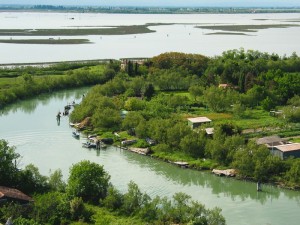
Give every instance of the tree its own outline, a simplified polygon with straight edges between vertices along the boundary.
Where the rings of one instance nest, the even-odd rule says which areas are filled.
[[[149,83],[151,84],[146,85],[144,93],[144,97],[148,100],[150,100],[153,96],[155,92],[155,90],[153,84]]]
[[[108,193],[105,199],[104,198],[101,202],[104,206],[110,210],[114,211],[115,210],[120,209],[123,203],[123,196],[115,187],[111,185],[108,189]]]
[[[133,181],[130,181],[129,185],[128,183],[128,192],[123,195],[123,212],[128,215],[131,215],[137,213],[147,201],[148,199],[149,201],[149,196],[145,194],[142,193],[137,185]]]
[[[133,97],[131,98],[130,98],[126,101],[124,106],[126,110],[131,111],[137,111],[142,110],[144,109],[146,104],[144,103],[146,102],[138,98],[134,97]]]
[[[92,214],[92,212],[88,210],[85,206],[83,201],[82,198],[78,197],[76,197],[70,201],[70,209],[71,219],[73,220],[77,220],[90,221],[90,218]]]
[[[19,154],[15,152],[15,147],[12,147],[8,146],[8,142],[4,140],[0,140],[0,184],[4,186],[11,186],[15,184],[16,179],[18,171],[16,167],[16,161],[20,156]]]
[[[66,184],[62,179],[63,177],[61,169],[57,169],[59,170],[55,170],[52,174],[50,174],[49,178],[49,182],[48,180],[51,189],[55,191],[58,191],[63,192],[65,190]]]
[[[30,164],[26,166],[25,169],[21,170],[19,176],[20,177],[19,184],[19,189],[25,192],[26,193],[42,193],[49,190],[50,188],[49,184],[48,183],[48,178],[45,176],[41,175],[38,168],[32,164]]]
[[[213,86],[212,86],[208,88],[202,93],[204,94],[204,98],[208,107],[212,109],[213,111],[218,112],[223,112],[229,109],[231,105],[237,102],[238,98],[238,94],[236,91],[228,89],[223,89]]]
[[[196,101],[199,96],[203,95],[203,89],[205,89],[201,86],[195,85],[191,86],[190,87],[188,90],[190,94],[194,99]]]
[[[120,111],[115,109],[110,108],[106,108],[100,109],[100,108],[93,114],[92,118],[92,122],[95,127],[108,129],[113,130],[119,129],[119,128],[121,124],[121,118]]]
[[[299,187],[300,183],[300,159],[294,159],[292,162],[292,164],[289,170],[287,171],[285,176],[288,182],[292,185],[298,185]]]
[[[116,73],[114,69],[106,69],[103,73],[104,76],[106,80],[111,80],[115,77]]]
[[[174,206],[172,211],[171,211],[174,222],[179,223],[185,223],[189,221],[189,209],[190,211],[189,203],[191,196],[181,192],[177,193],[176,192],[173,196]]]
[[[202,132],[199,134],[195,132],[191,132],[191,133],[184,137],[180,139],[180,146],[183,151],[188,154],[195,158],[204,157],[204,153],[206,142],[205,134],[206,133]]]
[[[87,160],[85,160],[73,165],[70,169],[70,174],[67,185],[67,194],[72,198],[77,197],[81,197],[85,201],[90,201],[94,203],[98,202],[100,198],[101,199],[105,198],[107,194],[108,185],[110,177],[106,171],[104,170],[102,166],[96,163],[91,162]]]
[[[57,192],[51,192],[44,194],[35,196],[34,209],[33,207],[32,217],[33,219],[41,224],[49,224],[54,225],[61,224],[61,221],[68,217],[68,213],[70,212],[70,206],[65,194]]]

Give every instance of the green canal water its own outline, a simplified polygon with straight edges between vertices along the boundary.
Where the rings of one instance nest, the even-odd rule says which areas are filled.
[[[68,178],[69,169],[71,165],[85,159],[101,164],[111,176],[111,181],[120,191],[125,192],[128,184],[131,180],[138,184],[141,190],[153,197],[157,195],[170,197],[177,192],[182,192],[186,193],[210,208],[215,207],[220,207],[228,225],[300,225],[300,192],[285,190],[270,186],[264,185],[263,192],[256,192],[256,184],[212,175],[208,172],[202,172],[179,168],[175,166],[154,159],[111,147],[101,151],[89,150],[81,147],[86,138],[81,136],[79,140],[72,138],[72,129],[69,125],[68,117],[62,117],[59,126],[56,121],[56,115],[58,111],[62,111],[65,105],[73,101],[80,102],[83,94],[87,92],[87,88],[63,91],[16,103],[0,112],[0,138],[8,141],[10,145],[16,146],[16,150],[22,157],[17,164],[22,168],[31,163],[37,166],[42,174],[49,175],[50,171],[61,169],[64,175],[64,179]]]

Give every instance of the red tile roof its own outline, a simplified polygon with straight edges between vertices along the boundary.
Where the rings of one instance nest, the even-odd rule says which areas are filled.
[[[299,151],[300,149],[300,143],[291,143],[293,144],[288,144],[275,146],[277,149],[283,152],[295,151]]]
[[[2,186],[0,186],[0,199],[3,198],[7,198],[19,200],[24,201],[33,201],[33,199],[22,192],[16,189]]]

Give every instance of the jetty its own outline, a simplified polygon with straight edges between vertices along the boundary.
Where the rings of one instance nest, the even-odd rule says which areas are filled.
[[[213,169],[212,172],[213,173],[219,176],[227,176],[232,177],[236,176],[236,172],[237,174],[236,170],[232,169],[228,169],[224,170]]]
[[[128,150],[135,153],[143,155],[148,155],[150,153],[150,149],[148,148],[140,148],[130,147],[126,149]]]

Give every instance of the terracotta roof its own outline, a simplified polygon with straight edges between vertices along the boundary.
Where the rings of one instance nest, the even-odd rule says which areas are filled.
[[[9,198],[24,201],[32,201],[32,198],[28,196],[22,192],[16,189],[2,186],[0,186],[0,199],[3,198]]]
[[[189,121],[193,123],[200,123],[211,122],[211,120],[209,118],[205,117],[197,117],[195,118],[188,118]]]
[[[293,143],[289,144],[281,145],[276,146],[277,149],[283,152],[295,151],[299,150],[297,151],[300,151],[300,143]]]

